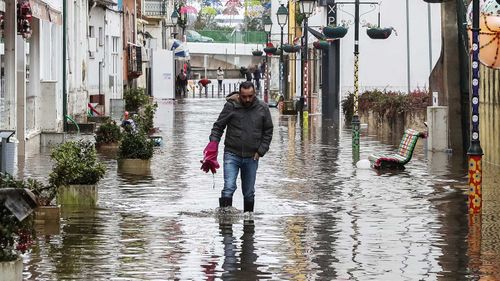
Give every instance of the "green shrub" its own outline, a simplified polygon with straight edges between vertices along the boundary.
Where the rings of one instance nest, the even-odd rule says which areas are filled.
[[[29,216],[22,221],[19,221],[9,209],[4,206],[4,202],[0,200],[0,262],[13,261],[20,257],[19,255],[28,251],[32,243],[32,239],[34,236],[34,224],[33,215]],[[39,185],[42,184],[31,179],[27,182],[14,179],[11,175],[0,173],[0,188],[30,188],[34,181]]]
[[[379,117],[396,118],[398,114],[424,109],[430,104],[430,95],[428,91],[424,89],[417,88],[408,94],[402,92],[390,91],[376,89],[363,92],[359,97],[358,104],[358,112],[367,112],[370,110]],[[354,99],[354,94],[349,93],[348,97],[341,102],[343,112],[346,118],[346,123],[350,123],[352,119]]]
[[[153,141],[149,139],[149,138],[143,131],[138,133],[125,133],[120,144],[119,151],[119,157],[123,159],[142,159],[146,160],[152,158],[153,154]]]
[[[149,102],[149,98],[145,93],[144,89],[142,88],[129,88],[131,89],[127,89],[124,93],[125,105],[125,110],[132,112],[136,112],[140,109],[139,108],[145,105]]]
[[[149,103],[144,106],[144,110],[143,111],[138,117],[136,121],[137,121],[138,127],[143,133],[148,134],[153,128],[154,130],[154,116],[159,105],[156,103],[153,104]]]
[[[97,145],[98,144],[103,144],[116,143],[120,141],[121,137],[121,132],[120,128],[116,123],[112,122],[108,122],[101,125],[100,125],[96,132],[96,136],[95,136]]]
[[[51,157],[55,164],[52,171],[49,176],[49,183],[57,187],[64,185],[77,184],[90,185],[95,184],[104,177],[105,171],[105,166],[97,160],[97,154],[93,143],[88,141],[70,141],[61,145],[52,151]]]

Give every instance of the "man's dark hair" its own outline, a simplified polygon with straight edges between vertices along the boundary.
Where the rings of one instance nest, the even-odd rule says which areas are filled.
[[[239,87],[239,91],[241,91],[242,87],[243,89],[247,89],[252,88],[255,92],[255,87],[253,83],[249,81],[245,81],[241,83]]]

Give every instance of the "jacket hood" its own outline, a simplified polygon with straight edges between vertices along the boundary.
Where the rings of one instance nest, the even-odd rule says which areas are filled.
[[[226,101],[231,101],[235,102],[239,104],[240,103],[239,98],[239,92],[235,92],[237,91],[231,93],[227,96],[226,97]]]

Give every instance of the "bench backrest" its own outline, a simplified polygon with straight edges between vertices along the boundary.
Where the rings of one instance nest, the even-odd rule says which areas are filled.
[[[410,161],[416,144],[420,136],[420,132],[417,131],[412,129],[407,129],[404,134],[400,143],[397,154],[400,156],[405,158],[405,162],[406,162]]]

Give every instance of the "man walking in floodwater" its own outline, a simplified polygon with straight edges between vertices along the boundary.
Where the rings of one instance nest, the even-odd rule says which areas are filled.
[[[242,191],[244,198],[244,212],[254,212],[255,182],[259,159],[265,155],[269,149],[272,138],[273,130],[273,125],[269,108],[265,103],[257,99],[255,93],[255,88],[253,83],[247,81],[240,84],[239,92],[234,92],[227,96],[225,105],[217,120],[214,124],[209,138],[210,142],[204,150],[206,160],[208,155],[215,155],[215,161],[203,161],[202,169],[206,172],[211,169],[213,173],[218,166],[216,159],[219,142],[227,126],[224,153],[224,186],[219,199],[220,208],[232,206],[232,197],[237,188],[236,183],[238,174],[241,170],[241,181]]]

